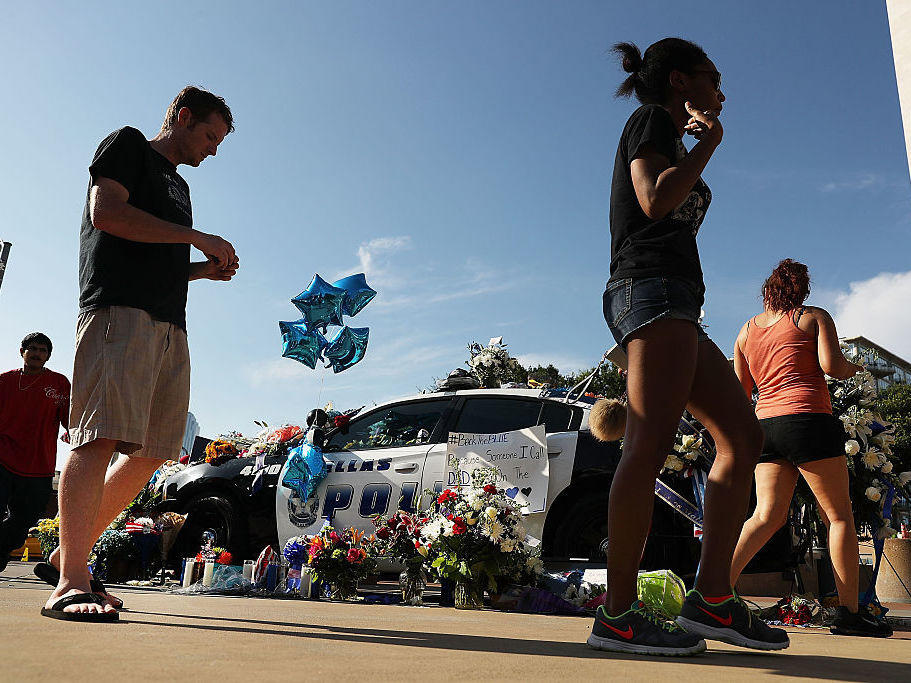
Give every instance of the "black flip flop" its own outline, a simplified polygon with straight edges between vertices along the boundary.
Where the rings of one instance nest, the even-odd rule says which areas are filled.
[[[63,611],[65,607],[77,604],[96,604],[102,606],[106,604],[105,600],[95,593],[79,593],[59,599],[51,608],[45,607],[41,609],[41,615],[51,618],[70,621],[104,623],[119,621],[119,614],[115,612],[92,612],[88,613]]]
[[[59,570],[49,563],[45,562],[38,562],[33,569],[34,574],[46,583],[54,587],[58,585],[60,577]],[[107,595],[107,591],[105,585],[99,580],[92,578],[90,584],[93,593]],[[119,602],[119,605],[111,605],[116,609],[123,609],[123,601],[113,596],[108,596]]]

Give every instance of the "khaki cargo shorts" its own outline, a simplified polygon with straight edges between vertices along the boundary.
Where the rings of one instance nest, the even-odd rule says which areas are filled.
[[[190,366],[186,332],[176,325],[155,320],[145,311],[133,307],[112,306],[82,313],[78,317],[70,413],[70,439],[74,449],[98,439],[117,440],[116,451],[126,455],[159,459],[179,459],[187,420],[190,383]]]

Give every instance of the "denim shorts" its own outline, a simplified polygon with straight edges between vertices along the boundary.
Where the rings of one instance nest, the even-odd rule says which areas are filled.
[[[603,310],[605,319],[616,342],[625,348],[630,335],[635,331],[657,320],[665,318],[690,320],[697,326],[699,342],[709,339],[699,322],[704,297],[695,286],[684,279],[673,277],[650,277],[646,278],[625,278],[608,282],[603,298]]]

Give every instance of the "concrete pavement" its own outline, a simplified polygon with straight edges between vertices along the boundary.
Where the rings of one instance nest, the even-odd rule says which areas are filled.
[[[424,681],[429,680],[591,680],[617,677],[632,680],[745,680],[773,674],[779,679],[858,681],[911,681],[911,632],[900,632],[888,640],[833,636],[820,629],[789,629],[793,645],[782,653],[756,653],[712,642],[708,653],[684,660],[613,655],[590,650],[584,643],[591,625],[588,618],[523,615],[491,611],[469,612],[437,607],[415,608],[410,607],[264,599],[169,595],[157,590],[120,587],[115,592],[128,604],[118,624],[102,625],[76,624],[40,617],[39,610],[49,594],[46,586],[31,576],[32,563],[12,562],[0,576],[0,655],[3,681],[62,680],[69,681],[178,680],[258,681],[311,679]]]

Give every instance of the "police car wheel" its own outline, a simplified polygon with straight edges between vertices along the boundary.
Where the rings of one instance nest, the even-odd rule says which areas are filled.
[[[217,495],[205,494],[191,499],[183,510],[188,516],[179,538],[178,545],[180,549],[179,557],[195,555],[206,540],[214,536],[214,546],[224,547],[237,558],[246,558],[245,535],[234,503],[227,497]]]

